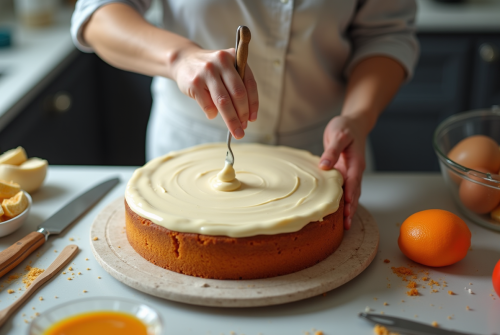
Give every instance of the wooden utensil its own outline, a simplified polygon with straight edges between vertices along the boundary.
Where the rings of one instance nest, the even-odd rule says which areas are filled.
[[[0,328],[7,320],[29,297],[39,288],[58,273],[76,254],[78,250],[78,245],[67,245],[63,250],[50,266],[41,274],[37,277],[20,297],[12,304],[6,308],[0,311]]]
[[[32,232],[6,249],[0,252],[0,278],[15,267],[38,248],[45,243],[49,236],[61,233],[66,228],[79,217],[95,204],[109,191],[117,184],[119,183],[120,179],[116,177],[99,184],[81,194],[63,207],[57,212],[38,226],[37,231]]]
[[[242,80],[244,79],[245,70],[247,62],[248,52],[248,47],[251,37],[250,29],[246,26],[238,26],[236,34],[236,40],[235,53],[236,51],[235,67]],[[227,142],[227,146],[228,148],[225,161],[230,165],[234,165],[234,156],[230,146],[232,137],[231,133],[228,129]]]

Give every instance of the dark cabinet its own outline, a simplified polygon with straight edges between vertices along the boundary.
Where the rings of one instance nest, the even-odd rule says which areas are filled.
[[[471,109],[486,108],[500,103],[500,63],[498,50],[500,50],[500,37],[495,35],[485,35],[421,34],[419,38],[421,46],[421,55],[412,80],[402,88],[383,114],[370,136],[375,158],[375,166],[378,171],[439,171],[439,165],[432,146],[432,139],[434,131],[440,122],[448,116]]]
[[[95,54],[81,54],[72,62],[4,129],[0,133],[0,151],[4,151],[22,145],[30,157],[40,157],[48,160],[49,164],[64,165],[141,165],[145,163],[145,132],[151,106],[151,97],[150,90],[151,78],[113,68],[99,59]]]

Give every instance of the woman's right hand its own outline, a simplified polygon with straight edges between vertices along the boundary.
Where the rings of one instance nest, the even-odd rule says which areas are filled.
[[[256,121],[259,104],[257,85],[250,67],[246,65],[244,81],[241,79],[235,68],[235,48],[220,50],[205,50],[194,45],[176,54],[171,60],[173,77],[181,91],[186,95],[196,100],[208,119],[213,119],[220,113],[229,130],[236,139],[242,139],[248,122]]]

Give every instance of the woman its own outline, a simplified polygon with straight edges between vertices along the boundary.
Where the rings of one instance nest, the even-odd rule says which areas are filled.
[[[152,87],[154,101],[147,133],[147,159],[179,149],[206,142],[224,142],[228,128],[235,138],[243,141],[285,145],[308,150],[321,156],[319,169],[339,169],[345,177],[344,192],[344,227],[349,229],[360,195],[361,179],[365,166],[365,145],[367,137],[378,117],[404,81],[410,77],[417,59],[418,45],[414,35],[415,0],[272,0],[163,0],[163,28],[147,23],[143,16],[151,4],[151,0],[79,0],[72,21],[72,35],[76,45],[83,51],[96,53],[113,66],[155,77]],[[245,78],[241,81],[234,66],[234,36],[238,25],[248,25],[252,34]]]

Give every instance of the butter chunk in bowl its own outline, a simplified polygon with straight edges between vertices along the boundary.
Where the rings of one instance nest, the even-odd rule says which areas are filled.
[[[24,191],[31,193],[37,190],[42,185],[47,173],[48,163],[46,160],[38,158],[26,158],[26,154],[24,152],[24,161],[20,152],[19,148],[8,151],[0,156],[0,179],[5,180],[13,181],[19,184]],[[5,160],[1,158],[7,156]]]

